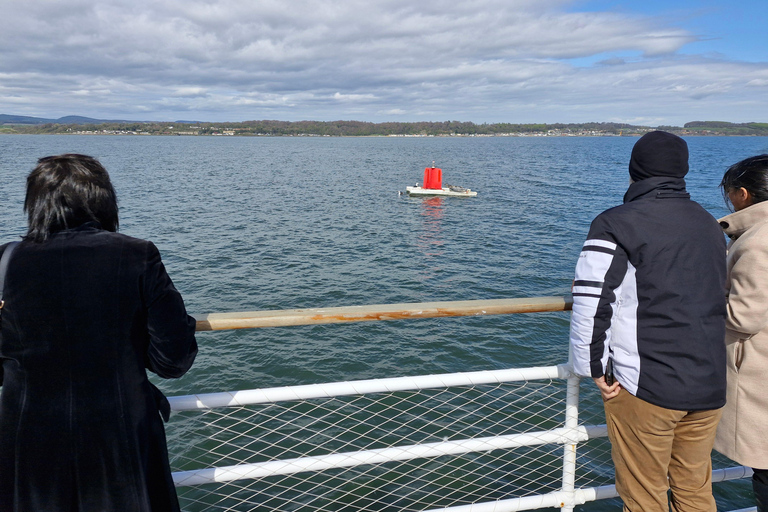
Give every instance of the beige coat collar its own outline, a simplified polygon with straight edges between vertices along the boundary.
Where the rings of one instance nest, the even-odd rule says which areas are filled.
[[[764,201],[750,206],[744,209],[726,216],[722,218],[718,221],[726,234],[732,239],[736,239],[750,228],[759,223],[768,222],[768,201]]]

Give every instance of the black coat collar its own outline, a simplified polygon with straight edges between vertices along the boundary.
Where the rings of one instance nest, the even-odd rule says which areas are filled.
[[[102,230],[101,224],[96,221],[90,221],[82,224],[78,226],[63,230],[55,232],[51,234],[52,236],[67,235],[75,234],[80,232],[89,231],[93,231]]]
[[[661,199],[672,198],[689,199],[690,195],[686,190],[686,184],[684,178],[662,177],[650,177],[631,184],[624,196],[624,203],[642,199]]]

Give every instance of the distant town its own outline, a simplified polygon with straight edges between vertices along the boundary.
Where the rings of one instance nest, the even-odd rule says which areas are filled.
[[[348,137],[353,136],[422,137],[575,136],[636,136],[658,129],[681,135],[700,136],[768,136],[768,123],[735,123],[716,121],[693,121],[681,126],[642,126],[618,123],[520,124],[505,123],[481,124],[455,121],[435,122],[395,122],[375,123],[355,121],[304,121],[294,122],[270,120],[216,123],[183,121],[169,122],[146,122],[101,120],[74,116],[56,119],[48,119],[22,116],[0,115],[0,134],[49,134],[116,135],[216,136],[287,136],[310,137]]]

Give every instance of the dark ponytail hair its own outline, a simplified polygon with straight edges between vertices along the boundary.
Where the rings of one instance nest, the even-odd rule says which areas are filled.
[[[725,173],[720,184],[724,196],[728,202],[727,195],[729,190],[737,190],[743,187],[749,192],[752,198],[753,204],[768,200],[768,154],[764,154],[745,159],[731,166]]]
[[[24,240],[39,242],[47,240],[52,233],[63,230],[77,227],[88,222],[98,222],[103,229],[115,232],[118,228],[118,210],[116,194],[106,170],[94,157],[76,154],[64,154],[40,158],[36,167],[28,176],[24,210],[28,215],[28,232]]]

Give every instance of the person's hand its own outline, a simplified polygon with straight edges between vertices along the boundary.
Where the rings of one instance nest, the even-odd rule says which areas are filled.
[[[605,382],[605,378],[606,377],[602,376],[598,378],[593,378],[594,381],[601,393],[603,400],[609,400],[615,397],[619,394],[621,387],[620,383],[616,381],[610,386]]]

